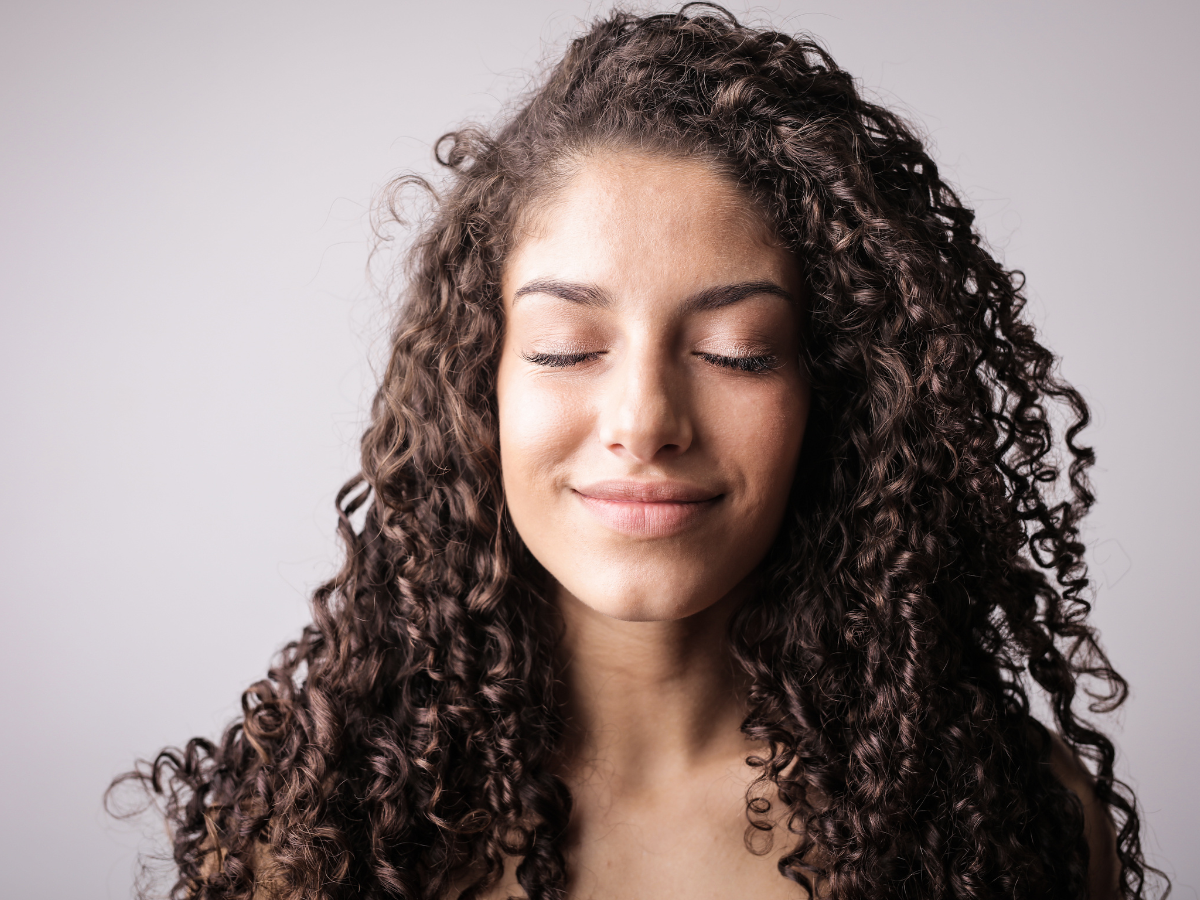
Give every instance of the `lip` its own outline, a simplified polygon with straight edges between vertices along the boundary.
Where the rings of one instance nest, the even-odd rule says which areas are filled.
[[[666,537],[682,532],[702,518],[714,507],[721,497],[720,493],[683,482],[659,481],[607,480],[574,489],[575,493],[589,512],[610,529],[630,536],[647,538]]]

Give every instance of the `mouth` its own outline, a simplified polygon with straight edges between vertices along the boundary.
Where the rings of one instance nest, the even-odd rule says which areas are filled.
[[[718,492],[681,482],[663,481],[624,481],[615,480],[595,483],[575,490],[575,494],[592,515],[612,530],[632,537],[647,538],[668,537],[682,532],[704,518],[719,502],[723,495]]]

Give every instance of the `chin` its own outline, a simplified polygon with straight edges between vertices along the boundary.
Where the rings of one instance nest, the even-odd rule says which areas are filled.
[[[620,621],[637,622],[675,621],[697,614],[711,607],[724,597],[732,587],[714,592],[712,580],[697,582],[696,578],[677,578],[665,573],[653,579],[637,578],[588,579],[585,584],[582,579],[569,578],[559,583],[564,592],[578,602],[598,613]]]

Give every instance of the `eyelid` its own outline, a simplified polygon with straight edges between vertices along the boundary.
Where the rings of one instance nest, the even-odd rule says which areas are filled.
[[[700,344],[697,352],[729,357],[744,357],[773,355],[774,349],[769,343],[761,341],[750,342],[743,340],[735,340],[731,343],[718,340],[708,340]]]
[[[782,360],[772,353],[757,353],[728,355],[703,352],[697,352],[696,355],[713,365],[750,373],[764,373],[779,368],[782,364]]]
[[[718,352],[699,350],[693,351],[693,355],[715,366],[750,373],[764,373],[780,367],[783,361],[771,350],[745,343],[740,343]],[[545,351],[526,351],[520,353],[521,358],[534,365],[545,368],[568,368],[607,355],[608,350],[588,350],[569,346]]]
[[[607,351],[567,351],[565,352],[541,352],[521,353],[522,358],[535,365],[551,368],[564,368],[599,357]]]

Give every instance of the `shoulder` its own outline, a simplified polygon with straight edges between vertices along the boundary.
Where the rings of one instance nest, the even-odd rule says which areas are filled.
[[[1113,822],[1104,804],[1095,795],[1093,776],[1060,736],[1051,732],[1050,768],[1062,784],[1078,797],[1083,807],[1085,823],[1085,835],[1089,849],[1089,896],[1094,900],[1106,900],[1117,897],[1120,867],[1117,855],[1116,832]]]

